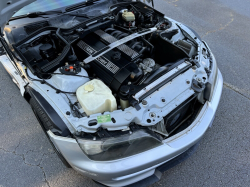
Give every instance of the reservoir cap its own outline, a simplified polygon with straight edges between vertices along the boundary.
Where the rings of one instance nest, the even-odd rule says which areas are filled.
[[[89,84],[90,85],[86,85],[84,88],[84,90],[88,92],[92,92],[94,90],[94,86]]]

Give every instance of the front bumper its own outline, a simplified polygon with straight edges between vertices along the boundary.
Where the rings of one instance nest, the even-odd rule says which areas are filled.
[[[112,186],[125,186],[137,182],[155,174],[156,168],[175,158],[188,150],[196,144],[202,138],[209,126],[211,126],[220,100],[223,86],[223,79],[220,71],[218,69],[218,74],[216,84],[211,102],[206,102],[195,120],[187,129],[165,140],[163,145],[145,152],[126,158],[112,161],[100,162],[90,160],[83,152],[80,148],[75,139],[56,136],[52,132],[48,131],[48,135],[58,149],[72,167],[79,172],[105,185]]]

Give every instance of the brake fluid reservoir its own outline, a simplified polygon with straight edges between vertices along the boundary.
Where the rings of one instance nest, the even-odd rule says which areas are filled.
[[[89,115],[98,113],[102,113],[108,111],[113,112],[111,111],[117,110],[117,105],[115,97],[112,95],[112,91],[101,81],[96,79],[93,80],[86,83],[82,86],[78,88],[76,93],[77,97],[78,100],[86,114]]]

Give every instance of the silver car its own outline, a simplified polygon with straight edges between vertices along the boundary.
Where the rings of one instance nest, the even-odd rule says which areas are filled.
[[[212,124],[221,96],[223,84],[223,79],[215,58],[208,45],[197,33],[187,26],[168,17],[153,8],[154,4],[152,0],[146,4],[140,1],[122,0],[60,0],[56,1],[34,0],[0,0],[0,25],[1,29],[0,44],[0,61],[6,69],[14,83],[18,86],[22,95],[30,104],[43,129],[59,157],[66,166],[71,167],[80,173],[89,177],[101,185],[110,186],[125,186],[129,185],[144,186],[160,180],[162,172],[174,166],[190,156],[207,130]]]

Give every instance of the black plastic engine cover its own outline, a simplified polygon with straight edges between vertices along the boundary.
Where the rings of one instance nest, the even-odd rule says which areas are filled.
[[[126,84],[130,81],[135,81],[134,78],[135,77],[137,78],[141,76],[133,76],[136,75],[140,75],[141,71],[134,62],[129,61],[122,52],[117,49],[115,49],[108,52],[94,61],[90,62],[89,64],[96,75],[102,80],[111,88],[117,92],[122,84]],[[91,55],[107,46],[108,45],[101,41],[99,37],[95,34],[91,33],[82,40],[77,43],[77,45],[81,50],[82,51],[79,55],[84,59]]]

